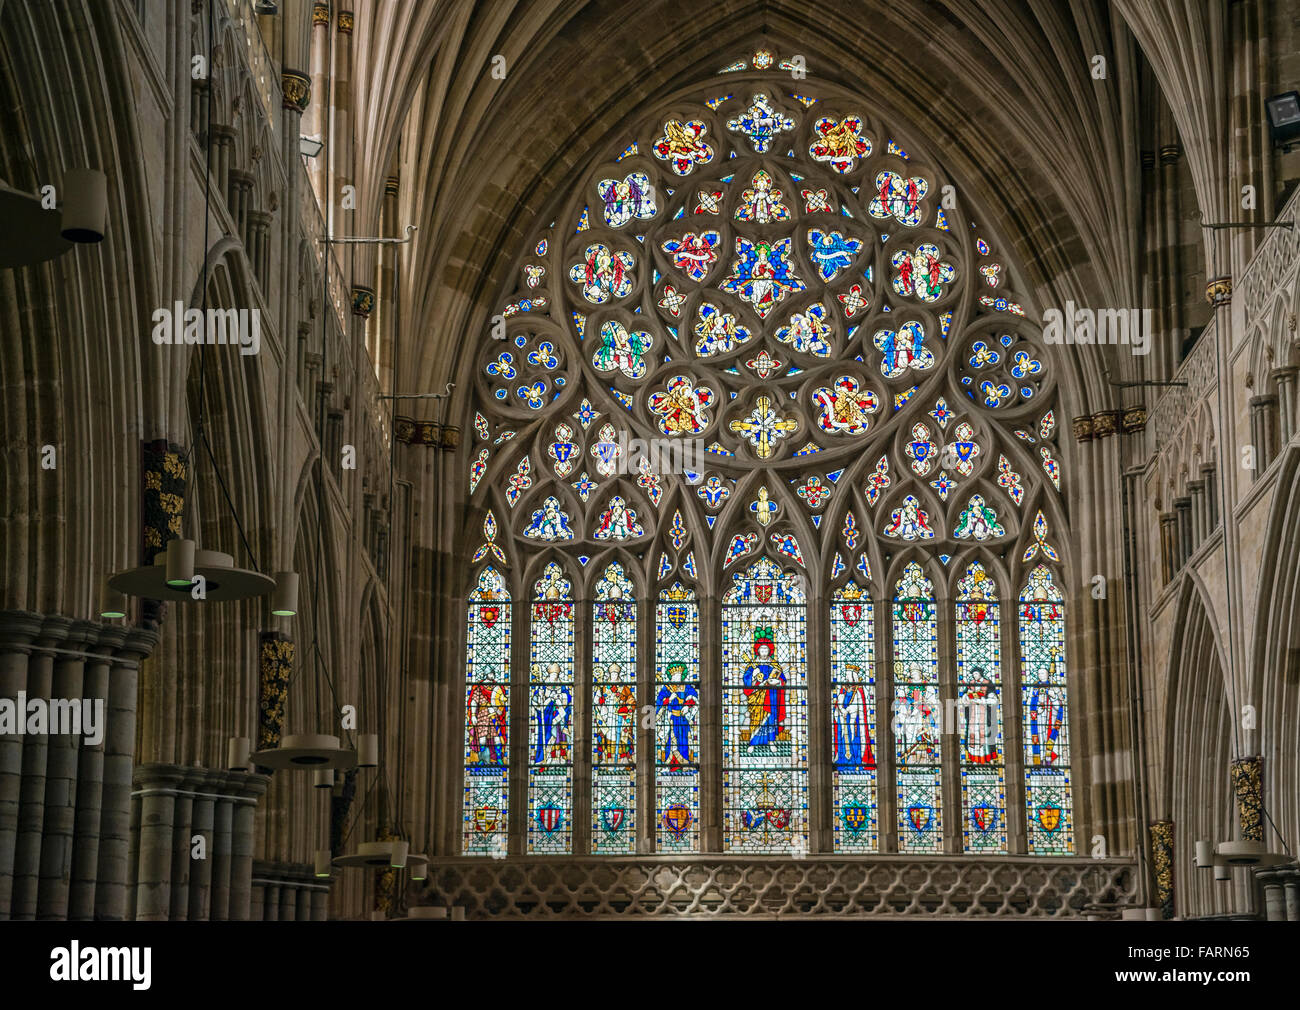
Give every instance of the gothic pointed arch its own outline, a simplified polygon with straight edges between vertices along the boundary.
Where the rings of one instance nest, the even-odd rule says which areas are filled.
[[[1023,656],[1001,646],[1050,611],[1052,635],[1063,629],[1066,505],[1056,367],[1020,270],[934,151],[870,101],[837,85],[792,78],[790,59],[763,48],[629,117],[615,146],[591,153],[526,234],[487,337],[470,350],[467,541],[485,542],[484,514],[493,515],[492,546],[510,556],[531,599],[546,570],[566,581],[572,615],[557,676],[529,681],[592,747],[565,750],[562,773],[517,757],[530,792],[515,797],[530,853],[693,852],[708,844],[737,853],[839,852],[1004,853],[1032,838],[1038,854],[1072,854],[1071,801],[1064,768],[1037,777],[1044,791],[1032,810],[1009,788],[1005,727],[1018,726],[1031,704],[1010,704]],[[981,777],[941,747],[940,712],[962,689],[948,642],[968,617],[984,680],[965,686],[995,700],[996,717],[971,722],[963,752],[994,775]],[[617,685],[603,659],[629,606],[640,610],[628,628],[647,629],[653,664],[653,680]],[[652,755],[605,708],[615,692],[622,707],[648,687],[656,697]],[[1051,654],[1052,732],[1064,733],[1066,662]],[[612,564],[635,589],[635,601],[605,599]],[[698,704],[716,688],[721,725],[698,720]],[[539,623],[519,608],[515,632],[527,638]],[[897,732],[885,714],[903,707],[910,715]],[[492,819],[467,810],[467,824]]]

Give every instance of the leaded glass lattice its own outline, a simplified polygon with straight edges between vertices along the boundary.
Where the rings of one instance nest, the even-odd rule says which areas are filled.
[[[531,610],[529,677],[528,845],[529,853],[565,853],[572,850],[573,783],[574,613],[570,583],[557,563],[549,562],[537,583]]]
[[[808,837],[805,594],[798,579],[767,558],[761,558],[743,572],[735,574],[723,601],[722,636],[723,704],[723,844],[726,851],[748,853],[807,852]]]
[[[895,758],[897,773],[897,807],[899,850],[905,852],[942,852],[941,712],[937,636],[937,612],[932,585],[917,562],[909,562],[898,582],[893,603],[894,699]]]
[[[1069,445],[1061,447],[1055,369],[1019,270],[924,142],[884,120],[871,103],[812,73],[794,94],[780,56],[769,53],[633,118],[607,152],[575,152],[586,167],[536,224],[493,308],[505,322],[469,350],[466,547],[483,540],[470,567],[493,562],[506,579],[552,560],[567,595],[505,610],[527,640],[528,744],[512,748],[516,791],[466,735],[465,852],[490,851],[472,822],[505,824],[508,801],[528,835],[515,851],[606,854],[696,852],[708,841],[738,853],[801,852],[816,832],[835,853],[999,853],[1021,837],[1036,854],[1072,852],[1063,600],[1018,600],[1019,670],[1002,665],[997,636],[1018,585],[1040,561],[1069,571],[1064,500]],[[1007,598],[961,596],[973,570],[1005,572]],[[466,698],[493,634],[468,623]],[[826,706],[814,754],[806,720],[809,685]],[[635,590],[614,600],[600,596],[612,564]],[[1006,776],[1024,774],[1026,800],[1007,810]],[[479,693],[466,727],[490,715],[493,692]],[[883,790],[893,790],[894,823],[880,823]],[[875,615],[866,593],[875,571],[882,579]],[[893,756],[892,781],[880,782],[878,763]],[[535,586],[519,581],[514,599],[529,599]],[[721,714],[711,718],[703,701],[721,697]],[[944,840],[943,795],[953,796]]]
[[[592,851],[600,854],[633,853],[636,841],[636,772],[638,717],[636,694],[637,682],[637,608],[633,584],[618,563],[612,563],[596,582],[592,616]]]
[[[872,602],[864,590],[851,581],[833,594],[830,610],[831,648],[831,693],[832,809],[834,848],[836,852],[875,852],[878,846],[875,664]]]
[[[699,816],[699,705],[699,608],[694,593],[677,582],[660,592],[655,612],[656,654],[655,677],[655,782],[656,850],[664,852],[698,852],[700,842]]]
[[[511,603],[502,576],[490,567],[481,572],[476,589],[470,593],[467,620],[465,771],[462,842],[465,854],[504,854],[507,845],[506,822],[509,792],[509,727]]]
[[[999,608],[996,585],[981,563],[975,562],[968,566],[957,587],[956,614],[957,670],[957,728],[960,761],[963,849],[971,853],[1005,853],[1007,844],[1004,755],[1002,735]]]
[[[1019,635],[1022,672],[1022,730],[1024,738],[1027,819],[1029,852],[1041,854],[1070,854],[1074,849],[1070,775],[1070,760],[1063,596],[1046,564],[1033,568],[1020,595]]]

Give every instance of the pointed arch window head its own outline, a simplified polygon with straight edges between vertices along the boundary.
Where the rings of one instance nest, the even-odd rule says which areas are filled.
[[[791,92],[791,59],[763,50],[626,123],[626,137],[591,158],[523,245],[497,302],[496,339],[471,342],[466,537],[475,564],[511,561],[529,573],[511,617],[530,654],[500,676],[507,706],[526,697],[528,740],[505,753],[511,774],[501,779],[466,734],[465,852],[491,854],[474,822],[526,825],[514,852],[616,856],[706,851],[796,855],[812,847],[845,854],[1072,853],[1063,578],[1069,547],[1055,370],[1018,269],[932,152],[861,98],[817,77]],[[467,627],[466,684],[474,684],[492,633],[472,616]],[[822,705],[810,731],[808,697]]]

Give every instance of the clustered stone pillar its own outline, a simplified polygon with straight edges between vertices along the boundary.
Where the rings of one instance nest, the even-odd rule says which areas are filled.
[[[1258,479],[1275,456],[1277,451],[1276,436],[1276,418],[1278,397],[1271,395],[1254,396],[1249,400],[1251,437],[1255,452],[1255,468],[1253,472],[1254,479]]]
[[[246,247],[250,246],[250,216],[252,212],[252,200],[255,178],[251,173],[240,169],[231,169],[229,173],[228,208],[235,225],[235,231],[242,239]]]
[[[272,217],[270,213],[263,211],[253,211],[250,215],[250,226],[248,235],[247,254],[254,274],[265,291],[269,277],[270,255],[270,247],[269,236]]]
[[[213,188],[219,193],[228,194],[230,190],[230,175],[233,165],[233,158],[236,133],[234,129],[226,125],[212,125],[211,132],[214,148],[212,155]]]
[[[1195,550],[1204,539],[1208,532],[1204,480],[1188,481],[1188,487],[1191,512],[1190,518],[1192,550]]]
[[[270,780],[264,775],[239,771],[222,771],[163,764],[147,764],[135,769],[132,835],[137,839],[136,860],[130,877],[132,918],[147,921],[188,920],[242,920],[250,918],[254,809]],[[196,838],[202,836],[201,850],[196,848]]]
[[[134,757],[137,665],[158,642],[154,631],[19,611],[0,612],[0,698],[6,701],[0,714],[0,919],[123,919],[126,915],[127,848],[131,765]]]
[[[1218,526],[1219,504],[1218,498],[1219,490],[1216,479],[1216,467],[1213,463],[1200,466],[1201,480],[1204,486],[1205,498],[1205,536],[1209,535]]]
[[[1179,568],[1186,564],[1190,558],[1193,547],[1193,540],[1191,514],[1191,498],[1184,496],[1174,500],[1176,531],[1176,556]]]
[[[1276,384],[1277,392],[1277,408],[1279,423],[1280,445],[1286,445],[1291,439],[1295,432],[1296,403],[1295,394],[1296,377],[1300,370],[1294,367],[1275,370],[1272,376]]]
[[[1171,582],[1181,566],[1178,557],[1178,540],[1176,526],[1177,521],[1176,514],[1172,512],[1159,514],[1163,583]]]
[[[316,878],[311,864],[259,861],[253,863],[251,919],[267,921],[325,921],[328,916],[329,881]]]

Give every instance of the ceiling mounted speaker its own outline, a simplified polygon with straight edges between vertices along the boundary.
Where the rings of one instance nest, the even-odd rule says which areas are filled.
[[[94,169],[75,169],[65,172],[63,180],[61,235],[66,240],[77,243],[97,243],[103,240],[107,215],[107,179],[104,173]]]
[[[228,554],[194,548],[191,574],[204,576],[204,595],[201,599],[211,602],[223,602],[263,596],[272,591],[275,585],[271,578],[259,572],[236,568],[232,557]],[[193,601],[192,577],[183,584],[168,584],[167,553],[159,552],[153,564],[117,573],[109,579],[109,585],[116,590],[133,597],[179,602]],[[179,580],[184,570],[177,568],[171,572]],[[181,555],[175,564],[180,564],[183,559],[184,548],[175,548]]]
[[[334,736],[298,734],[285,736],[278,747],[256,751],[250,757],[259,766],[277,769],[350,769],[356,765],[356,751],[341,748],[338,738]]]

